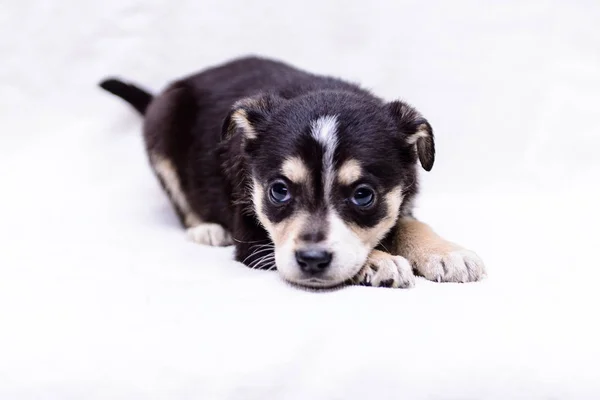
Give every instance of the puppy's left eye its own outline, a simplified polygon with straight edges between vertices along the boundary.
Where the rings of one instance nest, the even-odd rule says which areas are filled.
[[[375,196],[374,191],[370,187],[365,185],[360,185],[362,186],[357,187],[353,193],[350,199],[353,204],[359,207],[367,207],[373,204]]]
[[[285,203],[291,199],[291,196],[288,188],[285,182],[281,181],[275,181],[271,186],[269,192],[270,198],[272,202],[276,204],[280,204]]]

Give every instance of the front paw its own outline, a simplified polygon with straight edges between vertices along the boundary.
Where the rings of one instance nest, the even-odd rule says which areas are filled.
[[[230,233],[224,229],[221,225],[212,223],[202,223],[187,229],[187,236],[193,241],[200,244],[212,246],[227,246],[233,244],[233,242]]]
[[[484,264],[477,254],[469,250],[454,245],[452,249],[445,251],[438,251],[424,252],[418,259],[413,260],[413,264],[418,273],[429,280],[439,282],[472,282],[480,280],[486,276]]]
[[[408,260],[400,256],[396,256],[377,250],[373,250],[369,256],[365,265],[354,279],[354,283],[360,285],[380,287],[405,288],[409,288],[414,286],[415,278]]]

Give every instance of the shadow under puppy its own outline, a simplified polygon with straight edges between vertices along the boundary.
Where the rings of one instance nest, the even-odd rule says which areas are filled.
[[[485,275],[483,263],[476,254],[442,238],[412,216],[413,201],[418,189],[417,161],[427,172],[433,167],[435,152],[431,125],[414,108],[400,101],[386,103],[360,87],[334,78],[311,74],[277,61],[252,57],[232,61],[175,82],[155,98],[142,89],[115,79],[104,80],[101,87],[129,102],[145,116],[144,137],[151,167],[168,195],[188,235],[198,243],[217,246],[235,244],[235,259],[253,268],[276,269],[287,282],[309,287],[331,287],[346,283],[393,287],[410,287],[414,285],[414,271],[432,281],[455,282],[477,281]]]

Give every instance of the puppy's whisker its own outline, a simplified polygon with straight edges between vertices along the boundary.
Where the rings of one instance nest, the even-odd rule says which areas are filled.
[[[271,251],[273,250],[269,248],[266,249],[258,250],[254,252],[253,252],[241,262],[244,263],[249,259],[252,257],[258,256],[260,254]]]
[[[250,263],[248,266],[249,267],[252,269],[255,269],[268,255],[268,254],[261,257],[259,257],[251,262]],[[254,255],[253,253],[252,255]]]
[[[273,261],[272,260],[273,256],[269,255],[267,255],[257,260],[258,262],[250,269],[261,269],[262,265],[263,266],[269,265],[267,264]]]
[[[391,254],[389,250],[380,242],[379,241],[378,246],[381,246],[386,252]]]
[[[254,243],[266,242],[270,240],[268,239],[266,239],[254,241],[245,241],[235,238],[233,238],[233,240],[239,243],[249,244]]]
[[[266,268],[268,265],[273,263],[274,265],[274,257],[272,254],[271,256],[267,256],[263,258],[263,261],[260,266],[262,270],[263,269],[267,269],[268,270],[270,268]]]
[[[253,252],[251,256],[257,256],[261,254],[263,254],[269,252],[273,252],[273,249],[269,248],[265,248],[267,249],[261,249],[254,252]]]
[[[261,245],[256,245],[250,246],[250,249],[257,248],[272,248],[276,247],[272,244],[259,244]]]

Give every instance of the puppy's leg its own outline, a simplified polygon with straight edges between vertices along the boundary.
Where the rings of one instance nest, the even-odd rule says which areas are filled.
[[[151,167],[169,198],[182,224],[186,228],[188,236],[197,243],[215,246],[224,246],[232,244],[231,235],[220,225],[206,222],[199,214],[200,210],[192,208],[182,173],[190,149],[192,145],[192,132],[197,105],[192,92],[184,85],[179,83],[173,85],[155,99],[150,105],[146,113],[146,119],[144,129],[144,137]]]
[[[403,288],[413,287],[415,279],[411,266],[407,259],[401,256],[395,256],[379,250],[373,250],[370,254],[365,265],[353,280],[353,283],[368,286]]]
[[[233,243],[230,234],[219,224],[203,222],[199,216],[192,210],[188,202],[185,194],[181,187],[177,172],[173,164],[167,159],[156,154],[150,155],[151,164],[158,178],[169,197],[173,205],[183,224],[190,239],[200,244],[215,246],[227,246]]]
[[[485,268],[481,259],[473,252],[446,240],[435,233],[428,225],[411,218],[401,218],[398,223],[397,235],[393,252],[402,256],[409,260],[416,272],[429,280],[440,282],[469,282],[481,280],[485,275]]]

